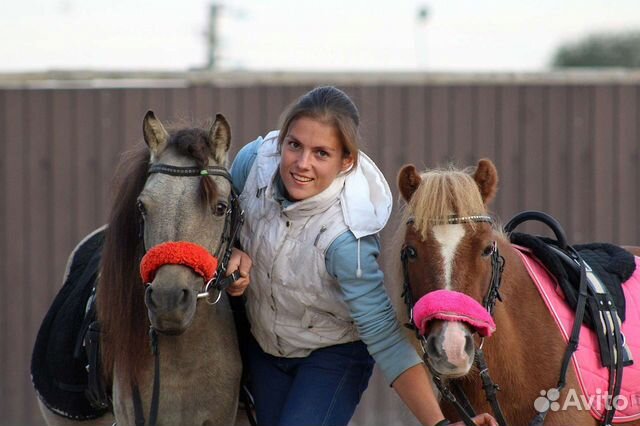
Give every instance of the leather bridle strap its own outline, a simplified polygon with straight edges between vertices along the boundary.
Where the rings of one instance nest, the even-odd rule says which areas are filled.
[[[475,354],[475,364],[479,370],[479,374],[481,378],[484,392],[499,425],[504,426],[508,424],[502,409],[497,398],[497,392],[501,388],[490,378],[488,366],[486,362],[482,348],[477,348]]]
[[[151,165],[148,171],[148,174],[159,173],[174,176],[183,176],[188,177],[213,175],[218,176],[222,176],[231,182],[231,177],[227,169],[221,166],[209,166],[205,169],[201,169],[197,167],[182,167],[159,163]]]
[[[150,328],[149,333],[151,340],[151,349],[154,356],[154,379],[152,391],[151,405],[149,411],[149,422],[148,426],[156,426],[157,422],[159,407],[160,372],[160,358],[159,354],[157,332],[152,328]],[[135,426],[144,426],[146,425],[140,393],[137,384],[132,384],[132,392],[135,420]]]
[[[444,383],[443,383],[441,378],[435,371],[427,360],[426,350],[424,356],[424,361],[431,373],[432,379],[443,398],[454,406],[465,426],[474,426],[476,425],[472,418],[475,414],[470,406],[468,399],[464,396],[462,402],[453,394],[448,386]],[[424,338],[422,338],[421,342],[424,346]]]
[[[498,301],[502,302],[502,298],[499,291],[501,286],[502,275],[504,268],[505,261],[503,256],[500,255],[496,242],[494,241],[493,246],[494,244],[492,255],[492,273],[490,281],[490,285],[486,295],[483,301],[483,306],[486,308],[490,315],[493,315],[493,311],[496,303]]]

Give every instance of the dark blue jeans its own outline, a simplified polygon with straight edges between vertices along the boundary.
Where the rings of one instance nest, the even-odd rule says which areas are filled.
[[[368,352],[364,343],[360,341],[317,349],[305,358],[286,358],[276,357],[264,352],[252,337],[249,344],[247,358],[252,392],[255,400],[258,426],[346,426],[351,418],[367,385],[372,372],[374,361]]]

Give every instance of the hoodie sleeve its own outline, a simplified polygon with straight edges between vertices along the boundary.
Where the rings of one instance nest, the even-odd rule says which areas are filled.
[[[234,188],[239,195],[243,190],[247,179],[257,156],[258,150],[263,142],[263,137],[259,137],[255,140],[248,143],[243,147],[240,150],[237,154],[231,166],[230,171]]]
[[[380,248],[378,237],[373,234],[359,239],[359,259],[358,263],[358,241],[351,231],[347,231],[336,239],[327,250],[326,263],[328,272],[338,280],[345,300],[349,307],[351,315],[358,328],[361,338],[367,346],[370,353],[378,364],[390,385],[403,371],[422,362],[415,349],[407,340],[401,329],[383,283],[383,274],[378,263]],[[361,273],[356,273],[359,268]]]

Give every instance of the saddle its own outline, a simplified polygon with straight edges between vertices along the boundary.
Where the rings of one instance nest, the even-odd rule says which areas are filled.
[[[509,238],[512,243],[529,249],[532,253],[556,279],[568,304],[574,311],[578,311],[583,264],[586,271],[585,307],[582,316],[583,323],[596,332],[599,342],[600,356],[603,367],[615,364],[616,350],[612,336],[626,317],[626,305],[622,286],[634,273],[636,267],[634,255],[622,248],[608,243],[597,243],[569,246],[561,226],[554,218],[542,212],[528,211],[516,216],[505,225],[505,231],[509,233]],[[549,238],[514,232],[515,227],[526,220],[538,220],[548,225],[555,233],[557,240]],[[631,353],[624,346],[621,363],[625,366],[633,363]]]
[[[560,377],[557,387],[560,391],[566,384],[566,373],[570,359],[578,360],[575,352],[579,350],[582,324],[587,324],[595,333],[593,350],[599,352],[601,367],[609,373],[606,381],[606,394],[615,399],[621,393],[623,368],[633,365],[633,356],[625,339],[622,322],[625,317],[625,293],[621,285],[632,277],[636,269],[636,259],[632,254],[621,248],[608,244],[593,244],[573,247],[567,244],[567,239],[559,223],[553,218],[545,213],[534,211],[527,211],[517,215],[506,224],[504,228],[510,239],[520,251],[528,249],[547,272],[553,275],[562,292],[564,301],[574,310],[572,322],[565,331],[568,345],[563,359]],[[556,236],[556,240],[512,232],[515,227],[528,220],[537,220],[549,226]],[[614,404],[595,416],[601,420],[602,424],[609,424],[614,419],[616,408]],[[548,410],[539,413],[533,424],[542,424]],[[534,281],[541,291],[539,277],[534,273]],[[521,253],[525,265],[529,265],[525,255]],[[527,266],[528,273],[533,273],[531,266]],[[559,320],[554,311],[555,320]]]
[[[630,278],[635,270],[635,264],[634,255],[620,247],[606,243],[593,243],[573,246],[579,254],[601,280],[616,307],[617,313],[623,323],[626,316],[626,304],[621,285]],[[549,271],[553,276],[557,278],[568,304],[575,310],[577,304],[580,270],[578,265],[561,251],[557,249],[552,239],[520,233],[512,232],[509,240],[514,244],[528,248],[534,255]],[[595,330],[594,314],[593,304],[585,313],[584,322],[588,327]],[[595,297],[591,297],[591,302],[595,304]]]
[[[83,240],[74,251],[63,286],[55,298],[40,327],[33,350],[31,362],[31,376],[34,387],[41,401],[51,410],[64,417],[76,420],[88,420],[97,418],[105,414],[110,408],[108,400],[101,378],[98,343],[99,339],[99,328],[95,319],[95,292],[104,237],[103,227]]]

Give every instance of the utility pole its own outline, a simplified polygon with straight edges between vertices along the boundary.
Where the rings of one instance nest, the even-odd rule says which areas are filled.
[[[430,16],[431,12],[428,6],[423,4],[418,9],[416,14],[415,29],[415,42],[414,46],[416,58],[416,64],[419,69],[423,69],[426,68],[427,60],[426,29],[426,24]]]
[[[215,70],[218,66],[217,60],[218,52],[217,53],[218,45],[218,20],[220,8],[219,4],[211,3],[209,11],[209,25],[207,39],[207,44],[208,58],[207,69],[211,71]]]

